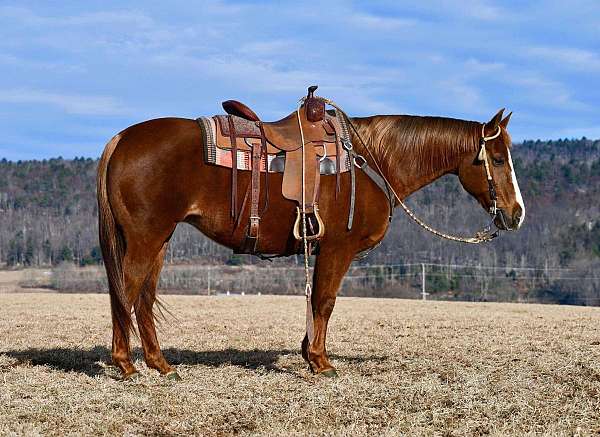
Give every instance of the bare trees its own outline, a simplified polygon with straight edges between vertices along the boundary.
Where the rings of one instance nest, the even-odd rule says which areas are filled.
[[[517,233],[505,233],[491,245],[466,246],[440,240],[420,230],[399,210],[396,215],[384,243],[362,263],[385,264],[412,262],[426,262],[521,266],[571,267],[582,274],[593,269],[600,261],[600,205],[597,200],[600,196],[600,141],[583,140],[535,141],[515,146],[514,154],[516,171],[526,203],[527,217],[523,228]],[[80,158],[70,160],[58,159],[39,161],[0,162],[0,267],[41,266],[56,265],[67,262],[82,266],[102,262],[97,240],[95,186],[96,160]],[[470,233],[488,220],[487,214],[463,191],[455,177],[448,176],[414,195],[409,202],[421,217],[440,228],[457,233]],[[220,264],[227,262],[260,263],[253,257],[233,258],[230,252],[207,239],[189,225],[180,225],[172,238],[166,262],[186,262],[192,259],[197,263]],[[579,283],[578,287],[588,293],[594,293],[594,285]],[[560,294],[575,286],[561,285]]]

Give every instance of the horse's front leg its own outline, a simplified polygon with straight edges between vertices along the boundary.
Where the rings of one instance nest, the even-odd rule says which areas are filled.
[[[302,356],[309,364],[312,371],[327,376],[337,376],[336,370],[331,364],[325,347],[328,322],[336,301],[336,295],[342,280],[353,260],[354,254],[349,251],[339,250],[333,251],[322,247],[320,252],[317,256],[313,277],[313,284],[312,305],[314,322],[314,341],[309,347],[307,335],[302,341]]]

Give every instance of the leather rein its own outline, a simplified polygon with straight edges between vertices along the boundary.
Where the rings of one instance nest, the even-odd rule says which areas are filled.
[[[474,244],[490,241],[499,235],[499,229],[492,233],[491,229],[493,222],[499,214],[497,206],[497,196],[487,157],[486,142],[498,137],[501,133],[500,126],[496,133],[489,137],[485,137],[485,123],[482,128],[482,136],[479,141],[480,149],[478,156],[484,163],[489,192],[492,203],[489,212],[493,219],[488,226],[471,237],[461,237],[449,235],[433,229],[416,216],[400,198],[384,175],[376,160],[346,113],[333,102],[328,99],[320,97],[323,101],[336,109],[344,117],[346,122],[350,125],[375,164],[376,170],[371,167],[363,156],[355,152],[348,136],[342,139],[342,146],[350,156],[351,162],[351,202],[348,229],[351,229],[354,210],[355,183],[354,166],[362,170],[384,193],[388,199],[390,208],[389,219],[391,221],[396,199],[413,220],[422,227],[432,233],[446,239]],[[306,334],[309,346],[314,342],[314,326],[312,302],[312,285],[309,274],[309,252],[308,243],[304,180],[305,174],[305,156],[304,152],[305,142],[300,115],[300,107],[305,100],[303,97],[296,112],[298,120],[303,151],[302,168],[302,202],[301,206],[302,228],[302,236],[304,255],[306,314]],[[359,255],[359,259],[365,257],[381,243],[379,243]]]
[[[478,155],[478,160],[483,162],[490,198],[492,203],[488,211],[491,217],[490,223],[471,237],[456,236],[444,233],[433,228],[420,219],[400,198],[384,175],[373,154],[360,135],[349,117],[342,109],[329,99],[320,97],[328,104],[335,108],[344,116],[365,149],[369,154],[375,165],[377,171],[370,167],[365,158],[352,150],[352,145],[345,145],[346,150],[350,153],[353,164],[360,169],[380,187],[390,202],[390,222],[395,201],[397,201],[411,219],[424,229],[444,239],[471,244],[478,244],[491,241],[499,235],[499,229],[491,230],[497,217],[505,225],[504,217],[497,206],[497,193],[490,168],[487,154],[486,143],[500,136],[501,132],[501,127],[491,136],[485,136],[485,124],[482,124],[482,132],[479,142],[480,149]]]

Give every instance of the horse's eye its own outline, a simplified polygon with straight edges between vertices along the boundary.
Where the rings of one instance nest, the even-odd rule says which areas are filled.
[[[493,165],[498,167],[504,165],[505,161],[502,157],[492,157]]]

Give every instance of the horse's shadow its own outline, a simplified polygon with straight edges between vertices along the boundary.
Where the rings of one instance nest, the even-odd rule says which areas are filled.
[[[280,357],[288,355],[300,357],[300,351],[287,349],[267,350],[256,349],[250,350],[243,350],[231,348],[221,350],[199,351],[175,348],[163,349],[164,357],[173,365],[200,365],[218,367],[231,365],[253,370],[263,369],[267,371],[282,373],[296,373],[295,371],[288,369],[277,364]],[[40,348],[33,348],[18,350],[0,351],[0,354],[16,360],[10,367],[22,365],[45,366],[65,372],[75,372],[93,376],[105,374],[106,363],[111,363],[111,354],[109,349],[103,346],[95,346],[89,349],[62,347],[44,349]],[[331,359],[355,363],[370,361],[382,362],[387,360],[388,356],[371,356],[367,357],[357,356],[331,355]],[[134,359],[142,356],[141,348],[136,348],[132,351]]]

